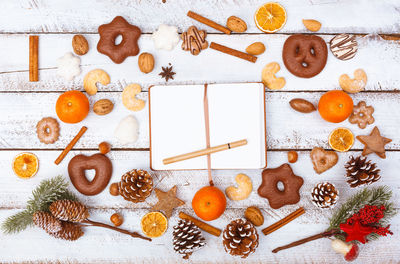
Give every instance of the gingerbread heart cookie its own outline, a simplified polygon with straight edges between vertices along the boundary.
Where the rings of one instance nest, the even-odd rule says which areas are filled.
[[[326,171],[336,165],[338,161],[338,156],[336,152],[330,151],[326,151],[323,149],[319,147],[314,147],[310,154],[311,160],[313,164],[313,167],[316,173],[320,174]]]

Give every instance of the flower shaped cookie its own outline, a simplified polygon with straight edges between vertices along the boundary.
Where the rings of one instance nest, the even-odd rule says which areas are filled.
[[[171,51],[178,43],[179,41],[179,35],[177,31],[177,27],[173,26],[169,26],[164,24],[161,24],[158,29],[158,30],[153,33],[152,36],[153,41],[156,49],[165,50]]]
[[[75,56],[70,52],[68,52],[63,56],[57,59],[57,75],[58,75],[69,81],[73,80],[75,76],[77,76],[81,73],[80,66],[80,58]]]

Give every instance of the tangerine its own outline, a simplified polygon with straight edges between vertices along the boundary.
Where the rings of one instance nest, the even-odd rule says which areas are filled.
[[[347,119],[351,114],[353,110],[353,101],[351,97],[346,93],[342,91],[338,90],[332,90],[334,91],[329,91],[322,95],[319,101],[318,106],[318,110],[320,114],[323,119],[329,122],[338,123],[343,121]]]
[[[81,121],[88,115],[90,107],[88,99],[83,93],[79,91],[74,90],[72,91],[68,91],[59,96],[56,103],[56,111],[57,115],[60,119],[62,121],[66,123],[77,123]]]
[[[216,187],[212,186],[206,186],[197,191],[193,198],[192,202],[192,206],[197,216],[206,221],[214,220],[220,217],[224,212],[226,208],[226,198],[224,194],[221,190]]]

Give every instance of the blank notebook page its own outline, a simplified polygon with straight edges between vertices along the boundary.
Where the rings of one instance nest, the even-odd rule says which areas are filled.
[[[243,139],[248,139],[248,145],[217,153],[211,154],[211,165],[213,169],[258,168],[265,167],[266,163],[264,105],[264,89],[262,84],[254,83],[238,84],[208,85],[208,92],[210,127],[210,142],[212,146]],[[150,111],[151,167],[155,170],[207,169],[207,156],[199,157],[166,165],[162,164],[163,159],[182,154],[206,148],[204,112],[204,85],[184,85],[180,86],[154,86],[150,88]]]
[[[265,139],[264,88],[262,84],[258,83],[240,83],[238,84],[218,84],[209,86],[208,93],[210,128],[210,144],[213,146],[244,139],[248,141],[247,145],[216,153],[211,154],[211,162],[212,168],[220,168],[233,169],[237,168],[246,169],[262,168],[266,166],[266,153]]]

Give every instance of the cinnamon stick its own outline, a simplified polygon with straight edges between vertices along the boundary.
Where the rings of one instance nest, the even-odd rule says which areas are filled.
[[[38,44],[39,36],[29,36],[29,81],[33,82],[37,82],[39,73],[38,72]]]
[[[198,21],[199,22],[209,26],[228,35],[231,34],[231,30],[215,22],[200,15],[192,11],[188,11],[187,16]]]
[[[300,207],[300,208],[290,214],[284,218],[266,228],[261,231],[265,234],[263,235],[267,235],[275,231],[292,221],[300,216],[305,213],[305,211],[303,207]]]
[[[83,126],[78,133],[71,141],[62,152],[55,161],[55,164],[58,165],[65,157],[68,153],[74,146],[82,136],[87,130],[87,127]]]
[[[339,233],[339,231],[335,229],[328,231],[315,235],[302,239],[286,245],[284,246],[278,247],[271,251],[274,253],[276,253],[282,250],[294,247],[311,241],[322,238],[326,237],[330,237]]]
[[[90,226],[94,226],[106,228],[122,233],[127,234],[133,237],[140,238],[145,240],[152,241],[152,239],[147,237],[145,237],[136,232],[132,232],[119,228],[102,223],[93,221],[88,219],[85,220],[81,222]]]
[[[188,220],[193,222],[196,226],[208,233],[215,236],[219,237],[222,231],[221,230],[206,223],[193,217],[182,212],[179,212],[179,217],[182,219]]]
[[[240,51],[233,49],[217,43],[211,41],[210,48],[224,53],[230,55],[246,60],[250,62],[254,63],[257,61],[257,57]]]

